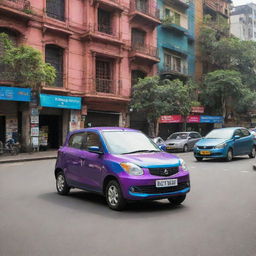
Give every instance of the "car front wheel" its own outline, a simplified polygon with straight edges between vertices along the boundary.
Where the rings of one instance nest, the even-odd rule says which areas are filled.
[[[109,207],[114,210],[119,211],[123,210],[126,204],[126,202],[122,195],[122,192],[120,186],[118,182],[114,180],[111,180],[108,184],[106,188],[106,194],[105,192],[106,200],[107,202]]]
[[[186,195],[181,195],[183,196],[172,197],[168,198],[169,202],[173,205],[179,205],[186,199]]]
[[[232,161],[233,157],[233,153],[232,149],[229,149],[227,153],[226,159],[225,160],[229,162],[230,161]]]
[[[255,158],[256,154],[256,150],[254,146],[253,147],[251,153],[249,155],[250,158]]]
[[[196,160],[200,162],[201,161],[203,161],[203,158],[201,157],[196,157]]]
[[[58,172],[56,178],[56,188],[58,193],[62,195],[67,195],[69,193],[70,189],[70,188],[67,183],[65,177],[64,173],[61,171],[62,172]]]

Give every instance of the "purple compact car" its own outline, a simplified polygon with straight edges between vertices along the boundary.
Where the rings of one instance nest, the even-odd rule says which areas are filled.
[[[78,188],[104,195],[110,208],[114,210],[122,210],[128,200],[142,200],[149,199],[151,200],[167,198],[173,205],[181,204],[185,199],[187,194],[190,190],[190,184],[189,173],[184,161],[176,156],[170,154],[163,151],[146,136],[141,131],[124,128],[112,127],[99,127],[79,130],[72,132],[68,135],[64,146],[59,149],[55,172],[57,190],[59,194],[64,195],[68,194],[71,188]]]

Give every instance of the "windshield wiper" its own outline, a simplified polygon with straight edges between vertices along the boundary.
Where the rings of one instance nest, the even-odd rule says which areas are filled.
[[[156,152],[160,152],[160,150],[135,150],[137,151],[133,151],[124,153],[122,154],[126,154],[141,153],[145,153],[143,152],[147,153]]]

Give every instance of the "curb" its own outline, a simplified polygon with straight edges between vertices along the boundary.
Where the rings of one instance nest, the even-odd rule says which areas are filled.
[[[23,162],[33,161],[44,160],[56,159],[58,157],[56,156],[47,156],[43,157],[38,157],[30,158],[16,159],[12,159],[0,160],[0,164],[10,163]]]

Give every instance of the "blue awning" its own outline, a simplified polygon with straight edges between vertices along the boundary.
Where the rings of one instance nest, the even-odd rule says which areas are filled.
[[[0,100],[18,101],[30,102],[31,100],[31,89],[29,88],[10,87],[8,87],[0,86]]]

